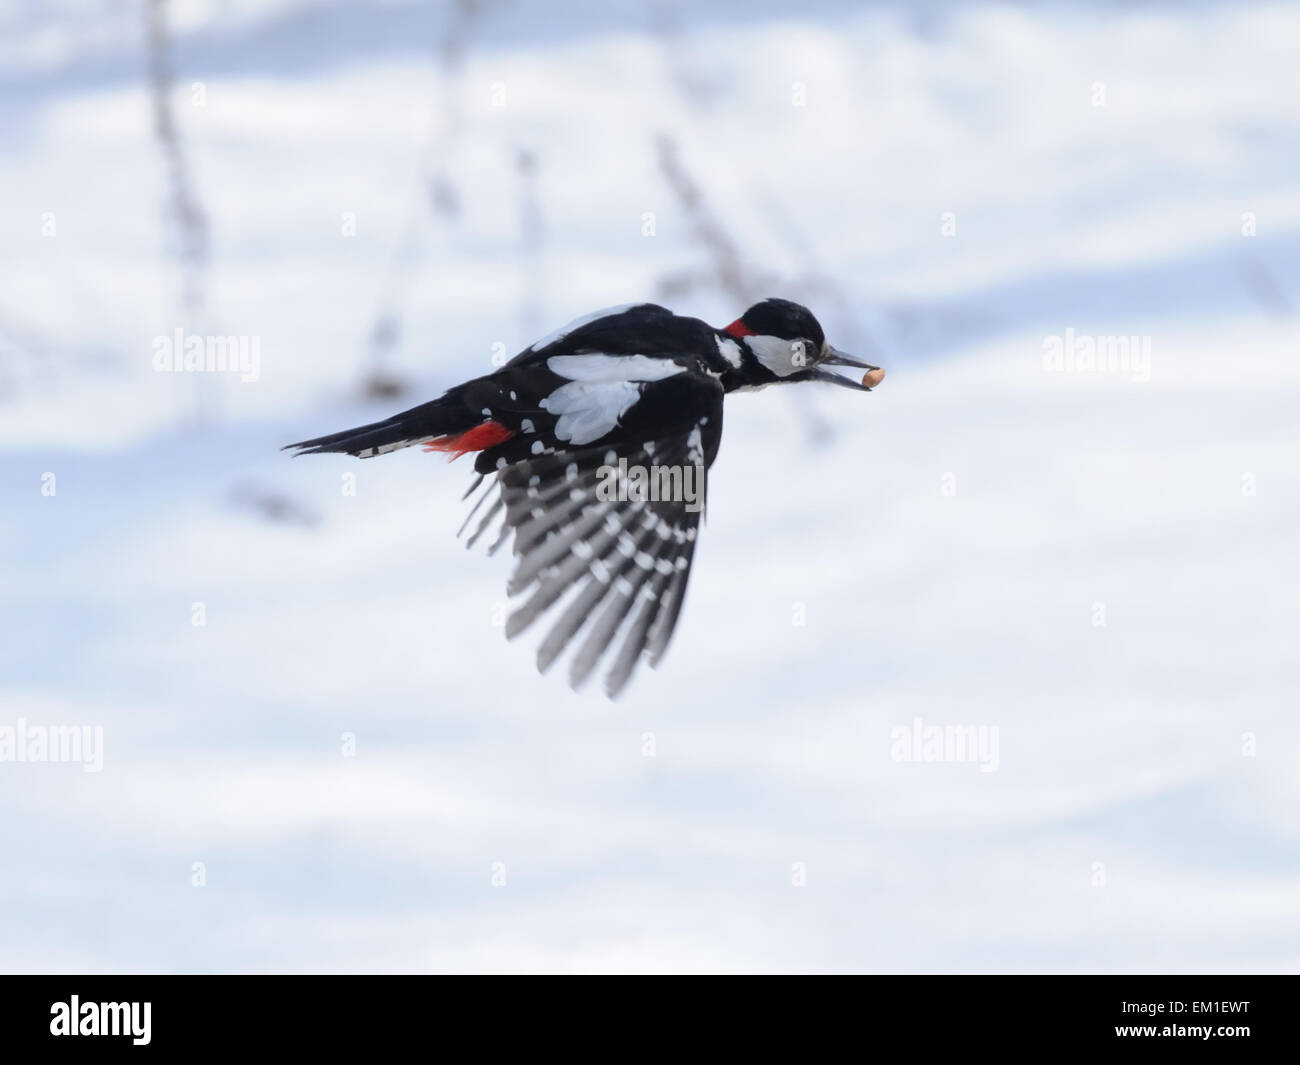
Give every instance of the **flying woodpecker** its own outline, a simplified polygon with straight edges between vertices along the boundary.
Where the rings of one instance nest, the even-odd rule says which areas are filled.
[[[528,595],[506,621],[507,637],[515,637],[567,595],[567,601],[538,649],[537,665],[543,673],[586,627],[570,663],[570,684],[579,688],[612,646],[604,689],[612,699],[625,687],[641,657],[658,666],[679,617],[695,549],[708,471],[718,452],[725,394],[781,383],[824,381],[867,392],[885,376],[883,370],[838,351],[825,341],[823,329],[806,307],[774,297],[756,304],[722,330],[651,303],[628,304],[584,316],[530,346],[496,371],[451,388],[440,397],[375,423],[288,445],[296,454],[343,453],[366,459],[414,445],[457,456],[474,451],[477,477],[464,498],[488,481],[461,531],[488,497],[496,495],[468,541],[471,546],[495,519],[501,523],[492,551],[511,535],[516,565],[507,587],[510,596]],[[861,383],[825,369],[830,365],[865,369]]]

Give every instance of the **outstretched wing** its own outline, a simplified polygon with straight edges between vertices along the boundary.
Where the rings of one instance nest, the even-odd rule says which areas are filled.
[[[707,472],[716,455],[721,435],[723,390],[713,376],[674,365],[671,374],[635,383],[636,401],[618,413],[613,429],[594,439],[585,439],[584,426],[601,423],[609,403],[608,389],[592,388],[593,414],[578,400],[550,405],[565,409],[547,431],[522,435],[480,454],[478,470],[495,474],[498,497],[474,537],[503,512],[503,538],[512,533],[517,565],[507,587],[511,596],[527,596],[507,621],[507,637],[519,635],[562,600],[567,600],[538,649],[538,668],[544,672],[583,633],[570,664],[570,684],[579,688],[612,647],[604,690],[613,698],[625,687],[642,656],[655,666],[663,655],[681,611],[705,499]]]

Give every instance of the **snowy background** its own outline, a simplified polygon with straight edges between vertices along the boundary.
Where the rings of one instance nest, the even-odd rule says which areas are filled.
[[[103,769],[0,761],[0,968],[7,971],[1293,971],[1300,967],[1300,417],[1300,69],[1295,5],[668,2],[450,3],[319,0],[9,0],[0,10],[0,536],[3,558],[0,724],[102,726]],[[508,562],[456,542],[468,469],[412,449],[372,462],[284,457],[280,444],[372,420],[435,395],[580,313],[649,298],[722,325],[766,294],[809,302],[835,343],[889,369],[873,396],[815,386],[732,398],[690,594],[670,655],[615,704],[533,671],[534,636],[507,645],[500,624]],[[155,373],[153,340],[176,330],[259,338],[260,377]],[[998,729],[996,772],[972,762],[899,761],[892,736],[921,723]],[[1146,338],[1151,372],[1051,371],[1043,355],[1065,333]]]

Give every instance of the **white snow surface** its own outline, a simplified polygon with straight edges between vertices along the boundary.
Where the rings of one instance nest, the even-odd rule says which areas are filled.
[[[0,761],[0,971],[1294,972],[1300,964],[1300,564],[1299,75],[1300,8],[1279,4],[1072,6],[804,3],[488,5],[454,78],[431,62],[452,5],[283,0],[175,4],[175,114],[211,238],[201,315],[183,311],[136,4],[11,4],[0,33],[0,230],[0,539],[4,552],[0,724],[101,726],[104,768]],[[456,542],[468,465],[408,449],[376,461],[286,457],[279,445],[374,420],[436,394],[592,307],[650,299],[722,325],[744,310],[716,286],[661,293],[664,276],[710,271],[710,259],[655,160],[657,134],[667,131],[717,218],[773,294],[808,299],[835,344],[889,370],[873,395],[808,386],[731,397],[687,604],[669,656],[615,704],[534,673],[530,638],[503,639],[508,562]],[[154,372],[151,342],[176,329],[261,338],[259,378]],[[997,728],[997,766],[895,759],[915,723]],[[1051,370],[1043,354],[1066,336],[1135,337],[1150,366]],[[391,303],[402,326],[386,368],[414,386],[401,400],[357,399],[371,326]],[[535,152],[542,239],[521,238],[519,149]],[[459,192],[459,217],[433,216],[425,179],[435,164]],[[266,522],[248,494],[278,492],[317,522]]]

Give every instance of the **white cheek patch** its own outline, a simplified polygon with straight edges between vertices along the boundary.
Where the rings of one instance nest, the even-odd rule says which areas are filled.
[[[745,337],[744,341],[749,347],[760,363],[778,377],[785,377],[809,367],[813,361],[813,356],[802,341],[792,341],[770,336],[755,335]]]

